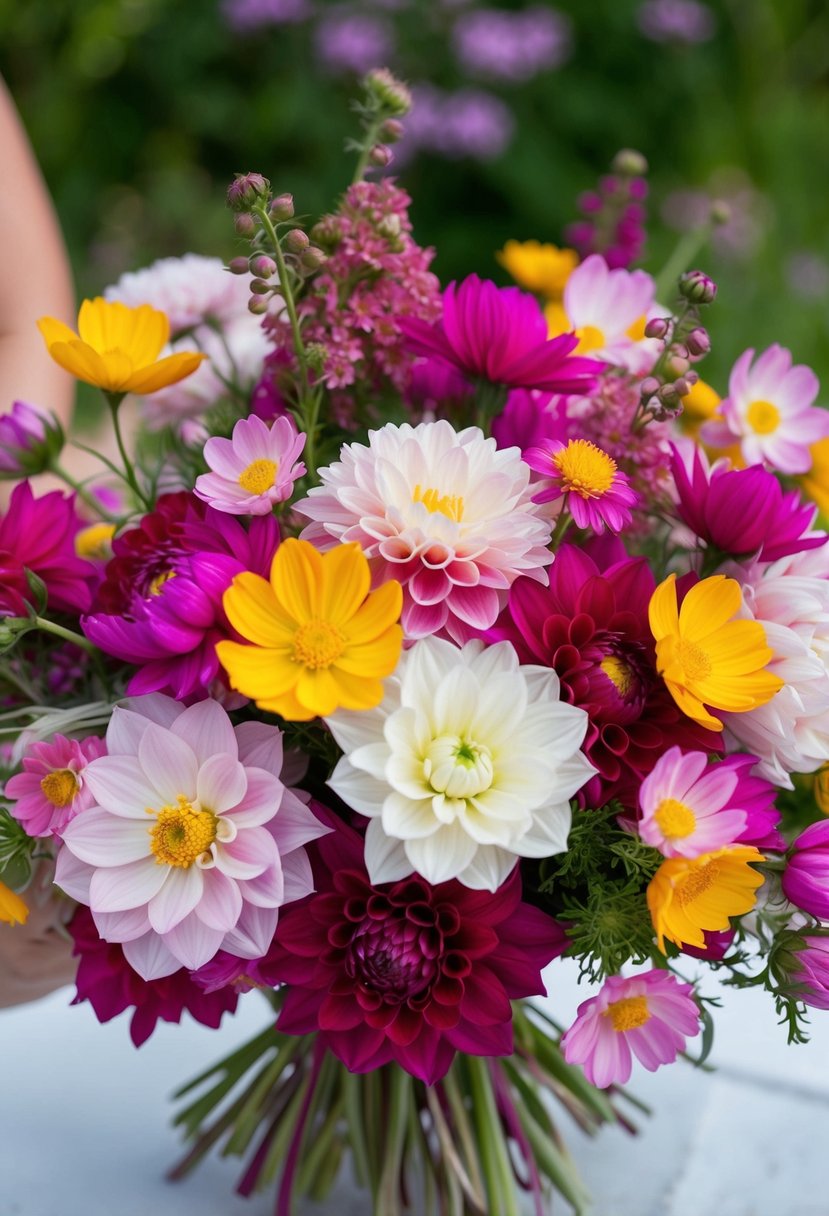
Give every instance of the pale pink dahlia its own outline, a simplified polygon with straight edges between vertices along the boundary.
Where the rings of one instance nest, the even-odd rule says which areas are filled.
[[[3,795],[11,804],[10,812],[22,825],[28,834],[35,837],[60,836],[66,826],[78,813],[92,805],[94,798],[85,781],[85,770],[91,761],[105,754],[106,746],[103,740],[93,736],[80,741],[72,740],[58,734],[47,742],[36,742],[28,748],[23,758],[23,771],[12,777],[6,784]]]
[[[677,981],[673,975],[662,970],[654,970],[634,977],[609,976],[599,993],[579,1006],[576,1019],[560,1041],[567,1063],[583,1065],[588,1081],[600,1088],[628,1082],[632,1069],[631,1051],[648,1071],[654,1071],[662,1064],[673,1062],[685,1047],[686,1039],[699,1033],[699,1011],[691,985]]]
[[[305,465],[298,458],[305,444],[305,434],[299,434],[291,418],[284,416],[276,418],[270,426],[255,414],[238,421],[234,426],[231,439],[216,437],[209,438],[204,447],[204,456],[212,472],[198,476],[194,489],[196,495],[216,509],[230,514],[247,515],[270,514],[276,504],[291,497],[295,480],[306,473]]]
[[[90,907],[101,938],[122,944],[127,961],[146,981],[172,974],[182,966],[195,971],[222,949],[243,958],[261,958],[273,938],[280,906],[310,892],[314,883],[303,844],[328,831],[281,781],[282,739],[280,731],[256,722],[234,727],[219,703],[207,699],[187,708],[160,694],[152,694],[115,709],[107,734],[108,754],[89,764],[84,777],[96,803],[76,816],[64,831],[64,846],[58,857],[56,883],[74,898]]]
[[[404,585],[403,627],[410,638],[429,636],[443,630],[460,642],[468,625],[480,630],[493,625],[511,584],[521,574],[546,583],[545,566],[553,559],[549,549],[550,525],[532,499],[529,470],[517,448],[500,449],[475,426],[456,432],[446,420],[414,426],[389,424],[369,434],[369,446],[356,443],[342,447],[341,460],[320,471],[321,484],[295,506],[295,510],[313,521],[301,535],[325,550],[340,542],[359,542],[370,561],[375,586],[392,578]]]

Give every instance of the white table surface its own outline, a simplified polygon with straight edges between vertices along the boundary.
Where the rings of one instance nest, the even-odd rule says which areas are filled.
[[[68,1008],[69,988],[29,1006],[0,1011],[0,1216],[272,1216],[274,1199],[266,1194],[245,1201],[232,1193],[241,1162],[212,1157],[181,1184],[169,1185],[162,1176],[180,1152],[176,1133],[170,1128],[168,1095],[185,1080],[267,1024],[268,1010],[254,992],[248,995],[218,1033],[187,1021],[179,1027],[160,1023],[147,1045],[135,1051],[128,1037],[126,1015],[101,1027],[88,1005]],[[826,1161],[829,1153],[829,1016],[816,1011],[811,1044],[788,1049],[770,999],[764,993],[724,991],[724,1007],[716,1012],[715,1074],[703,1073],[680,1061],[653,1074],[636,1067],[630,1088],[655,1110],[637,1138],[609,1128],[592,1141],[565,1124],[568,1143],[594,1196],[596,1216],[829,1216]],[[575,984],[575,964],[554,963],[547,973],[553,1012],[565,1024],[589,991]],[[365,1197],[344,1184],[325,1205],[307,1205],[307,1216],[367,1216]],[[568,1207],[560,1200],[553,1211],[564,1214]],[[703,991],[717,994],[710,979]]]

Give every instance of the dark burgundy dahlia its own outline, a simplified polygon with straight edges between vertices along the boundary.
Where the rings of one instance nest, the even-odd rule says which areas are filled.
[[[601,806],[615,797],[626,807],[636,809],[639,785],[663,752],[673,745],[717,752],[722,748],[718,736],[701,728],[680,712],[656,671],[654,645],[648,622],[648,605],[656,583],[645,559],[628,557],[619,542],[597,546],[595,552],[611,559],[599,565],[585,550],[562,544],[551,568],[548,588],[524,577],[514,583],[508,605],[494,627],[485,634],[488,641],[510,640],[523,663],[553,667],[561,681],[561,698],[586,710],[590,721],[582,750],[599,771],[577,794],[582,806]]]
[[[511,1054],[513,1047],[511,1000],[545,992],[540,970],[567,947],[566,935],[555,920],[521,901],[521,881],[518,868],[496,893],[470,890],[454,880],[433,886],[418,876],[372,887],[364,868],[362,838],[343,826],[315,843],[313,864],[317,893],[282,914],[266,969],[273,983],[288,983],[277,1028],[292,1035],[319,1032],[325,1045],[353,1072],[366,1072],[392,1060],[429,1085],[446,1074],[456,1051],[487,1056]]]

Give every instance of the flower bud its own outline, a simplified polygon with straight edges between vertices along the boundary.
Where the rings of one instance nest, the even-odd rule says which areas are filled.
[[[399,80],[386,68],[380,68],[370,71],[363,79],[363,86],[370,98],[377,105],[388,111],[391,116],[401,117],[408,113],[412,105],[412,98],[411,93],[407,86]]]
[[[250,271],[260,279],[267,279],[277,272],[277,264],[272,258],[266,255],[256,255],[249,260]]]
[[[611,166],[613,172],[626,177],[640,177],[648,172],[648,163],[645,157],[638,151],[631,149],[622,149],[614,156]]]
[[[675,355],[670,358],[667,363],[667,372],[675,378],[683,376],[688,372],[690,365],[688,359],[680,355]]]
[[[711,304],[717,295],[717,285],[710,277],[700,270],[692,270],[684,273],[679,280],[679,290],[681,295],[690,302],[700,304]]]
[[[245,275],[249,273],[249,258],[241,255],[230,260],[228,266],[228,270],[235,275]]]
[[[693,370],[688,370],[683,374],[683,378],[689,387],[690,388],[694,386],[700,379],[699,374]]]
[[[642,400],[646,401],[658,392],[661,386],[660,380],[652,376],[644,378],[640,385],[640,395]]]
[[[729,204],[725,200],[717,199],[711,201],[710,216],[710,222],[715,225],[723,225],[729,222],[732,214],[732,210]]]
[[[690,390],[690,385],[684,377],[678,377],[673,383],[673,388],[680,398],[686,396]]]
[[[829,820],[822,820],[808,826],[794,841],[781,881],[783,893],[790,902],[819,919],[829,919]]]
[[[293,195],[289,193],[282,193],[274,198],[271,203],[269,210],[271,218],[278,222],[286,221],[294,216],[294,202]]]
[[[311,342],[306,348],[306,357],[310,368],[317,376],[323,373],[327,359],[327,349],[323,344],[316,342]]]
[[[331,253],[340,243],[342,239],[342,225],[339,217],[332,215],[328,215],[321,218],[313,227],[310,234],[312,240]]]
[[[269,294],[271,291],[271,286],[266,281],[256,278],[250,282],[250,290],[253,295],[262,296]]]
[[[227,195],[227,204],[232,211],[243,212],[248,211],[258,203],[267,201],[270,194],[270,183],[265,177],[257,173],[236,174],[235,179],[228,188]]]
[[[647,322],[644,332],[646,338],[653,339],[663,339],[669,330],[669,320],[666,318],[659,317],[653,318]]]
[[[680,404],[681,393],[677,385],[684,383],[681,380],[676,382],[670,382],[662,385],[658,391],[657,395],[662,406],[671,411]],[[687,391],[687,384],[685,387]]]
[[[314,246],[309,246],[309,248],[302,253],[300,259],[302,267],[309,271],[314,271],[320,269],[328,259],[326,254],[320,249]]]
[[[0,479],[18,479],[38,474],[47,470],[64,446],[65,440],[63,429],[54,416],[47,416],[24,402],[15,401],[10,413],[0,415]]]
[[[248,311],[255,315],[264,315],[268,310],[268,302],[260,296],[252,295],[248,301]]]
[[[707,331],[702,327],[697,327],[688,334],[685,341],[688,350],[692,356],[699,357],[706,354],[710,351],[711,347],[710,339]]]
[[[238,214],[234,218],[234,229],[238,235],[247,239],[252,238],[256,233],[256,221],[251,213],[243,212]]]
[[[402,123],[396,119],[388,119],[382,126],[380,130],[380,136],[383,141],[387,143],[394,143],[399,141],[404,135],[404,127]]]
[[[371,148],[369,155],[369,160],[372,165],[379,167],[385,167],[389,165],[393,158],[393,154],[390,148],[383,144],[377,144]]]
[[[290,253],[295,254],[301,254],[309,247],[310,243],[308,235],[301,229],[291,229],[285,236],[283,241],[285,249]]]

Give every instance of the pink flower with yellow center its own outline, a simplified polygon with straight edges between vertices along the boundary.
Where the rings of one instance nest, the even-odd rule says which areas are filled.
[[[30,836],[43,837],[52,835],[60,837],[64,828],[78,814],[93,804],[94,797],[85,782],[84,775],[87,764],[106,753],[106,745],[102,739],[93,736],[77,742],[56,734],[51,741],[34,743],[27,751],[23,759],[23,771],[15,775],[5,784],[4,797],[13,803],[10,812],[23,826]]]
[[[660,1065],[673,1062],[686,1045],[686,1040],[699,1032],[699,1008],[694,998],[692,986],[679,981],[667,971],[656,969],[634,977],[609,976],[599,993],[579,1006],[576,1019],[560,1041],[567,1063],[582,1065],[588,1080],[599,1088],[626,1083],[631,1075],[633,1054],[648,1071],[655,1071]]]
[[[524,461],[534,470],[553,482],[535,495],[533,501],[542,504],[566,495],[566,504],[577,526],[601,533],[606,529],[618,533],[631,522],[631,510],[639,501],[639,497],[631,487],[628,476],[619,469],[614,459],[590,441],[583,439],[572,439],[565,443],[560,440],[548,439],[539,446],[528,449],[524,454]]]
[[[298,434],[292,419],[285,416],[276,418],[270,426],[255,415],[238,420],[234,427],[231,439],[216,437],[209,438],[204,447],[204,456],[212,472],[198,476],[194,490],[195,494],[217,510],[237,515],[258,515],[271,513],[275,505],[288,499],[292,494],[295,481],[306,473],[305,465],[297,460],[305,444],[305,434]]]
[[[728,763],[709,765],[707,753],[695,751],[683,754],[679,747],[673,746],[660,758],[641,786],[639,797],[642,816],[637,828],[641,838],[668,857],[679,856],[692,857],[737,842],[748,821],[747,812],[741,808],[739,770]]]

